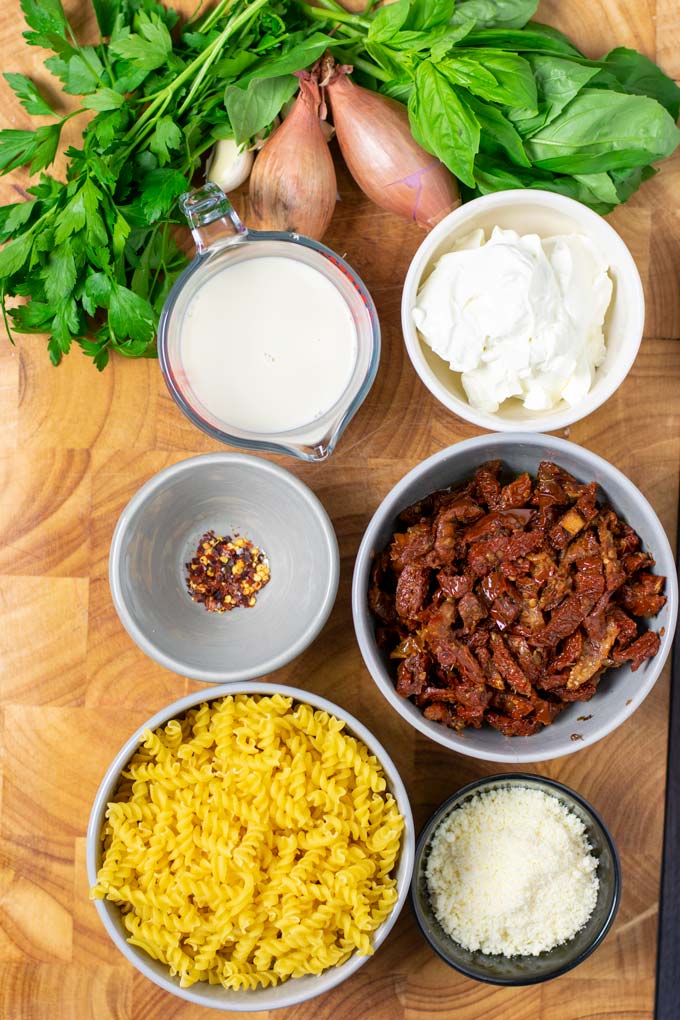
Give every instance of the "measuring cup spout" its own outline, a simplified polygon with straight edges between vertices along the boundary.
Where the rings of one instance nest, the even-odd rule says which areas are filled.
[[[213,182],[207,182],[203,187],[184,194],[179,199],[180,208],[189,223],[197,251],[199,255],[217,243],[221,243],[230,238],[244,238],[248,232],[245,225],[238,216],[224,192]]]

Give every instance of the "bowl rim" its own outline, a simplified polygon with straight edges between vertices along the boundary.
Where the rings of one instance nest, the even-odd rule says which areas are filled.
[[[339,584],[340,562],[338,542],[331,520],[323,505],[312,489],[286,469],[269,461],[251,454],[216,452],[186,458],[156,473],[139,488],[123,509],[113,532],[109,555],[109,585],[114,606],[121,623],[141,651],[165,668],[177,674],[208,683],[239,682],[268,674],[284,666],[303,652],[318,636],[333,609]],[[316,612],[301,635],[293,643],[263,662],[239,669],[225,667],[218,670],[199,669],[165,652],[150,635],[146,634],[137,623],[124,597],[121,579],[121,548],[130,523],[147,501],[168,479],[192,471],[199,466],[211,464],[226,465],[238,464],[270,474],[281,485],[287,485],[299,494],[320,526],[326,543],[328,579],[323,597],[319,602]]]
[[[611,463],[584,447],[560,438],[534,433],[499,433],[462,440],[433,454],[407,472],[386,495],[374,512],[366,528],[356,556],[352,582],[352,611],[355,634],[364,663],[374,682],[390,705],[415,729],[449,750],[480,760],[509,764],[522,764],[553,760],[574,753],[595,743],[614,731],[634,713],[657,682],[672,648],[678,613],[678,579],[673,552],[664,528],[648,500],[629,478]],[[438,724],[428,725],[421,713],[410,712],[411,702],[399,696],[377,653],[372,622],[366,601],[366,585],[374,552],[374,536],[388,516],[395,517],[405,502],[402,495],[412,482],[426,475],[432,468],[464,451],[481,450],[481,461],[489,458],[482,452],[491,443],[512,448],[521,444],[542,448],[549,445],[556,450],[558,463],[560,449],[581,455],[594,472],[600,472],[604,480],[612,477],[627,490],[657,533],[655,555],[663,549],[664,558],[674,567],[666,575],[666,592],[669,615],[659,651],[651,662],[651,669],[628,702],[597,728],[588,731],[580,741],[566,741],[562,749],[545,752],[530,751],[530,745],[515,745],[516,738],[506,738],[513,749],[508,751],[478,750],[469,746],[456,732]]]
[[[140,725],[124,743],[107,768],[92,802],[86,834],[86,868],[89,887],[96,885],[101,826],[108,801],[123,768],[141,742],[145,729],[154,729],[198,704],[237,694],[268,696],[280,694],[322,710],[344,721],[352,735],[358,737],[379,761],[404,822],[399,870],[403,870],[402,878],[397,880],[398,898],[390,914],[376,930],[372,942],[374,954],[386,939],[400,915],[409,893],[415,855],[415,825],[408,795],[397,766],[382,744],[366,726],[350,712],[321,695],[288,685],[258,681],[222,684],[209,690],[195,691],[158,710],[150,719]],[[198,1005],[227,1012],[256,1012],[288,1007],[321,995],[346,980],[371,958],[355,952],[344,964],[330,968],[319,977],[328,976],[322,989],[310,995],[305,992],[304,986],[278,1002],[263,1003],[261,996],[248,999],[249,994],[257,995],[274,989],[259,989],[253,994],[243,990],[244,1002],[232,1005],[206,1001],[194,991],[196,985],[181,989],[175,977],[160,977],[150,970],[145,958],[121,936],[109,915],[105,900],[95,899],[93,903],[104,927],[115,946],[137,970],[159,987],[180,998]],[[296,988],[291,982],[305,980],[291,978],[273,988]]]
[[[467,784],[447,798],[431,816],[420,831],[416,844],[413,875],[410,892],[410,903],[419,928],[427,943],[446,964],[469,978],[483,983],[508,987],[518,987],[538,984],[561,976],[585,961],[601,944],[612,927],[620,905],[622,892],[622,870],[617,847],[609,829],[599,812],[581,794],[564,784],[551,778],[530,773],[510,772],[483,777]],[[579,804],[582,809],[599,824],[612,857],[614,878],[612,902],[603,924],[592,941],[572,960],[559,966],[543,975],[523,979],[482,977],[472,969],[449,959],[430,939],[414,890],[420,874],[425,848],[434,833],[454,804],[470,794],[483,791],[485,786],[506,782],[510,786],[535,785],[544,784]]]
[[[610,223],[583,203],[558,193],[533,188],[500,191],[471,200],[447,215],[423,240],[412,259],[403,285],[401,307],[401,321],[404,343],[413,367],[423,384],[441,404],[464,420],[487,430],[517,433],[529,431],[546,432],[561,429],[585,418],[608,400],[626,378],[637,356],[643,338],[645,315],[645,298],[639,271],[630,250],[620,235]],[[605,379],[601,390],[594,399],[592,389],[578,404],[556,413],[537,412],[531,419],[517,421],[507,418],[500,412],[490,413],[473,408],[468,402],[457,397],[439,381],[424,357],[419,336],[411,316],[421,277],[431,260],[434,249],[455,229],[456,225],[473,219],[477,213],[504,206],[532,205],[554,208],[578,222],[588,221],[610,235],[611,241],[620,248],[622,262],[625,266],[625,289],[630,292],[636,315],[629,329],[630,335],[637,335],[637,342],[627,344]]]

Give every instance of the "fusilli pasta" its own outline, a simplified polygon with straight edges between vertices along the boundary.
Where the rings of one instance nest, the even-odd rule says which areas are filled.
[[[277,694],[257,697],[238,695],[204,703],[145,737],[123,772],[112,802],[108,806],[102,838],[104,853],[92,895],[120,905],[129,942],[168,966],[184,988],[201,980],[235,989],[266,987],[287,979],[321,972],[348,959],[355,952],[372,953],[371,935],[389,915],[397,899],[395,868],[400,851],[404,823],[378,761],[361,741],[344,732],[344,721]]]

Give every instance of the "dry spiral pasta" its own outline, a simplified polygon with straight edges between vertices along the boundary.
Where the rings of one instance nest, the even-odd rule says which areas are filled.
[[[389,916],[397,899],[395,871],[405,825],[377,760],[361,741],[344,732],[344,721],[277,693],[271,696],[238,695],[204,703],[153,732],[149,730],[125,770],[107,812],[102,835],[103,857],[92,895],[120,905],[129,942],[168,966],[184,988],[200,980],[234,989],[264,988],[292,977],[319,973],[348,959],[353,952],[372,953],[371,934]]]

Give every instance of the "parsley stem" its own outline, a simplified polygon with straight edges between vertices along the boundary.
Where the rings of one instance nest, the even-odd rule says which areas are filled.
[[[306,3],[300,1],[300,5],[304,10],[305,14],[309,17],[315,20],[329,20],[352,26],[359,27],[366,30],[370,27],[371,22],[356,15],[353,15],[345,11],[340,11],[323,7],[313,7]]]
[[[136,123],[125,136],[124,141],[137,143],[140,136],[146,133],[147,122],[158,116],[159,108],[164,109],[173,94],[207,62],[209,66],[221,50],[227,39],[250,20],[258,10],[267,4],[270,0],[254,0],[243,11],[229,20],[219,36],[186,67],[171,83],[158,93],[156,97],[149,105]],[[193,93],[191,90],[179,112],[181,113]],[[199,83],[204,75],[200,74]]]
[[[203,35],[225,11],[225,10],[233,5],[234,0],[222,0],[217,6],[207,17],[200,27],[199,30]]]

